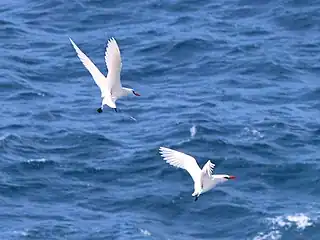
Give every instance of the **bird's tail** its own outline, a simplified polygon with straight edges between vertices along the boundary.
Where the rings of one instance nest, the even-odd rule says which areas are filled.
[[[195,188],[194,192],[192,194],[193,198],[194,196],[198,196],[202,193],[202,189],[199,189]]]
[[[102,101],[102,105],[107,105],[112,108],[116,108],[115,102],[113,100],[110,94],[105,94]]]
[[[195,181],[194,184],[194,191],[192,195],[193,196],[200,195],[202,191],[202,186],[200,178],[199,181]]]

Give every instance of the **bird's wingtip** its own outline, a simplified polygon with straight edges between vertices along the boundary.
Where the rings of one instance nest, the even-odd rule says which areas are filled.
[[[159,152],[162,156],[164,154],[167,148],[162,146],[160,147],[159,148]]]
[[[112,44],[113,43],[117,44],[117,42],[115,38],[113,37],[112,37],[108,40],[108,44]]]
[[[68,37],[70,42],[73,44],[74,44],[74,41],[70,38],[72,37]]]
[[[210,160],[208,160],[209,164],[214,167],[216,165]]]

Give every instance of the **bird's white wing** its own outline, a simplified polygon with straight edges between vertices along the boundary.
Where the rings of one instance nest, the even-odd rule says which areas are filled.
[[[105,91],[105,84],[106,80],[105,77],[94,64],[78,47],[73,41],[70,37],[69,39],[75,50],[79,58],[88,71],[89,71],[93,78],[96,84],[97,84],[101,91],[101,93]]]
[[[120,51],[117,43],[115,39],[113,38],[112,38],[108,40],[108,42],[105,53],[105,61],[108,71],[107,79],[107,83],[109,88],[113,92],[121,92],[121,88],[122,88],[120,80],[120,74],[122,67],[122,63]]]
[[[163,157],[166,162],[173,166],[187,170],[193,179],[194,182],[199,181],[201,170],[198,165],[195,159],[195,158],[192,157],[186,154],[179,152],[178,151],[163,147],[160,147],[159,151],[160,151],[161,156]]]
[[[202,176],[207,175],[208,177],[212,177],[211,176],[213,172],[213,170],[215,166],[216,165],[210,162],[212,161],[208,160],[206,164],[203,167],[201,171],[202,175]]]
[[[214,185],[212,181],[212,176],[213,170],[215,166],[216,165],[210,162],[212,161],[208,160],[206,164],[203,167],[201,171],[201,180],[200,178],[201,185],[204,192],[207,188],[211,188]]]

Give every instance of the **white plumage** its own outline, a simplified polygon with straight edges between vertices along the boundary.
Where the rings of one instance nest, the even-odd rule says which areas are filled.
[[[71,43],[75,50],[79,58],[83,64],[90,73],[98,87],[100,88],[102,100],[101,108],[98,109],[98,112],[102,112],[103,106],[106,105],[116,110],[116,100],[122,97],[126,96],[131,93],[137,96],[141,96],[131,88],[122,87],[120,79],[120,75],[122,67],[121,54],[117,43],[114,38],[109,39],[108,42],[105,53],[105,61],[108,71],[107,77],[104,76],[95,65],[79,48],[74,42],[71,38],[69,38]]]
[[[194,191],[192,196],[194,196],[196,201],[201,194],[210,190],[216,186],[217,184],[222,183],[230,179],[234,179],[236,177],[224,174],[218,175],[212,175],[215,165],[209,159],[202,169],[198,166],[196,159],[191,156],[181,152],[164,147],[160,147],[159,150],[160,154],[166,162],[175,167],[185,169],[191,176],[194,182]]]

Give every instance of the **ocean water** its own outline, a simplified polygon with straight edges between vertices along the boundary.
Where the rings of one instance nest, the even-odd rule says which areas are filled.
[[[278,0],[155,1],[49,0],[2,0],[0,6],[0,91],[1,103],[0,128],[0,240],[45,239],[96,240],[101,239],[134,239],[185,240],[189,239],[302,240],[320,239],[320,54],[320,1]],[[103,73],[107,73],[103,53],[108,39],[115,36],[120,48],[123,62],[122,84],[139,92],[141,97],[130,96],[117,102],[118,113],[107,107],[101,115],[96,111],[101,102],[99,89],[76,55],[69,41],[69,36],[86,53]],[[157,151],[161,145],[193,155],[202,167],[209,158],[216,164],[214,172],[236,175],[236,179],[221,185],[200,197],[196,203],[192,197],[193,183],[188,173],[165,163]]]

